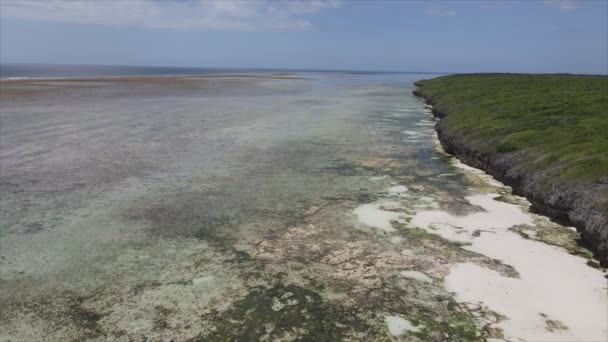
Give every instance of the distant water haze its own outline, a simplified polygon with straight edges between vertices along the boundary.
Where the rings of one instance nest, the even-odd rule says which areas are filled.
[[[82,77],[127,76],[201,75],[218,74],[253,73],[284,72],[331,72],[365,74],[388,74],[392,73],[403,74],[440,74],[433,72],[383,71],[355,70],[333,70],[299,69],[257,68],[250,68],[244,67],[240,68],[194,67],[149,66],[105,65],[63,64],[29,64],[7,63],[5,64],[0,64],[0,79],[39,78],[59,78]]]

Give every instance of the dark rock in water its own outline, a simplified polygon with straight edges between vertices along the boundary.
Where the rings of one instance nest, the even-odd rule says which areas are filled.
[[[576,227],[583,239],[603,266],[608,266],[608,216],[601,210],[602,200],[606,200],[608,192],[608,176],[599,178],[598,183],[586,182],[563,183],[557,179],[549,185],[541,181],[543,175],[542,171],[523,172],[518,166],[521,161],[517,154],[488,154],[475,150],[465,137],[449,130],[441,120],[436,126],[436,130],[443,149],[448,153],[454,155],[466,164],[483,170],[500,181],[512,187],[515,194],[526,197],[532,204],[532,211],[545,215],[557,222],[562,224]],[[414,90],[413,94],[424,99],[427,104],[434,106],[432,112],[434,116],[442,118],[448,115],[431,97],[426,95],[421,88]]]

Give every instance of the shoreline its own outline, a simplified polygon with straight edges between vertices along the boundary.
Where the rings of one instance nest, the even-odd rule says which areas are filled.
[[[433,116],[440,120],[435,127],[440,144],[447,153],[456,157],[464,164],[483,170],[501,182],[512,187],[514,194],[524,197],[531,203],[530,211],[543,215],[560,224],[575,227],[580,234],[583,244],[593,252],[595,257],[603,267],[608,266],[608,217],[591,205],[595,203],[595,193],[587,192],[585,187],[578,184],[559,184],[545,191],[538,191],[535,185],[542,171],[523,173],[513,172],[512,167],[519,162],[516,158],[510,158],[497,154],[484,153],[477,150],[466,141],[466,137],[461,134],[450,132],[450,128],[443,124],[441,120],[451,114],[438,108],[438,102],[430,94],[425,93],[420,82],[415,82],[416,89],[411,92],[429,105]]]
[[[0,340],[72,340],[101,339],[222,341],[227,340],[370,340],[374,341],[599,340],[607,334],[606,282],[604,271],[590,267],[591,252],[576,245],[578,234],[529,211],[530,204],[502,183],[442,152],[428,108],[410,92],[417,77],[353,79],[336,80],[329,74],[312,80],[209,78],[131,82],[34,82],[28,85],[2,84],[3,125],[4,206],[0,263]]]

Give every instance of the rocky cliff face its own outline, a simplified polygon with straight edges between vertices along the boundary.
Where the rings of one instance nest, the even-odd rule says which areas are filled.
[[[445,151],[457,157],[466,164],[483,170],[497,179],[513,188],[514,193],[526,197],[532,204],[533,210],[563,224],[577,227],[584,241],[604,266],[608,266],[608,217],[599,209],[600,199],[608,197],[608,180],[602,178],[598,183],[564,183],[556,180],[549,186],[540,182],[543,175],[541,170],[534,172],[523,172],[515,167],[521,162],[521,158],[516,154],[485,154],[473,149],[464,136],[452,132],[441,120],[436,126],[440,142]],[[413,94],[424,99],[426,103],[433,106],[432,112],[435,117],[442,118],[449,114],[440,109],[442,105],[437,103],[421,89],[414,90]]]

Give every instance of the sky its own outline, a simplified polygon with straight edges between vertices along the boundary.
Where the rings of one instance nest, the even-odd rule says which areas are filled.
[[[608,0],[445,1],[376,1],[354,0],[271,1],[129,0],[0,0],[0,63],[34,63],[214,67],[230,67],[399,71],[455,72],[608,73]]]

